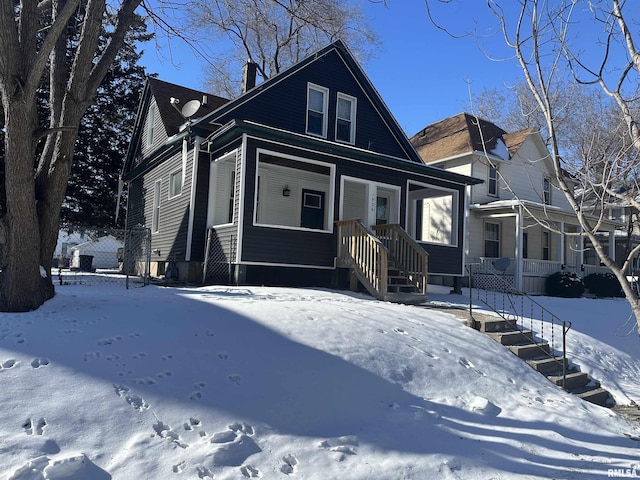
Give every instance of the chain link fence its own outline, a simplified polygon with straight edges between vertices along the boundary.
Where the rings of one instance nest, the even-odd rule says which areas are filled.
[[[127,288],[148,285],[150,278],[151,238],[150,229],[138,227],[127,229],[94,229],[75,227],[63,227],[60,231],[52,265],[52,274],[56,283],[60,285],[84,284],[91,285],[110,284],[121,285]]]

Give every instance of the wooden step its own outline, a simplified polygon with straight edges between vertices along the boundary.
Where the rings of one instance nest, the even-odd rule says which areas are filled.
[[[575,371],[566,374],[566,382],[564,386],[564,389],[569,391],[584,387],[591,381],[591,379],[588,374],[584,372]],[[548,375],[547,378],[553,383],[559,386],[563,387],[563,375]]]
[[[562,372],[563,367],[563,363],[562,358],[552,358],[545,356],[544,357],[536,358],[527,360],[527,363],[535,370],[543,374],[551,374],[557,372]],[[564,359],[565,368],[568,369],[569,367],[569,363],[567,359]]]
[[[502,345],[520,345],[532,342],[532,332],[528,330],[523,331],[517,330],[512,331],[494,332],[486,332],[488,336],[492,338]]]
[[[516,355],[520,358],[525,359],[529,359],[533,358],[538,357],[545,354],[549,354],[549,345],[546,343],[539,345],[532,343],[531,344],[517,345],[509,345],[508,348]]]

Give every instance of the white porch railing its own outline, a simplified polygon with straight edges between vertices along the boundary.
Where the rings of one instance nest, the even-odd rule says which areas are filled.
[[[556,272],[565,271],[570,273],[574,273],[579,276],[584,277],[592,273],[610,273],[609,267],[583,264],[582,266],[565,266],[563,270],[563,264],[558,261],[554,261],[531,259],[522,259],[523,264],[522,269],[523,276],[540,277],[546,277]],[[493,265],[499,258],[481,257],[479,263],[483,270],[491,271],[498,274],[507,275],[515,275],[516,262],[514,258],[510,258],[510,262],[508,266],[504,271],[498,269]]]

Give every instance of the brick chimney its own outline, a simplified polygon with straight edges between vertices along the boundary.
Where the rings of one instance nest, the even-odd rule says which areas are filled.
[[[242,86],[242,92],[243,94],[254,87],[255,87],[256,83],[257,64],[248,60],[244,65],[243,69]]]

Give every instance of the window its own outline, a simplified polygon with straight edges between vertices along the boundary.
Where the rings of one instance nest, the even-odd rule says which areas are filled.
[[[409,182],[407,225],[409,234],[418,241],[453,246],[458,245],[459,209],[459,191],[441,188],[426,184]],[[392,222],[397,220],[390,218]]]
[[[549,178],[544,178],[543,181],[543,196],[544,204],[546,205],[550,205],[551,201],[550,196],[551,198],[551,182]]]
[[[488,195],[493,196],[498,196],[498,171],[496,167],[492,165],[489,165],[488,180],[487,187],[488,185]]]
[[[542,234],[542,260],[550,260],[550,233],[547,231],[543,231]]]
[[[183,180],[183,173],[182,169],[174,172],[170,175],[169,184],[169,198],[175,197],[181,194],[182,190]]]
[[[311,84],[309,84],[307,94],[307,133],[323,137],[327,137],[327,119],[328,97],[329,92],[326,88]]]
[[[496,223],[486,222],[485,225],[484,232],[485,256],[491,258],[496,258],[500,257],[500,224]]]
[[[610,212],[610,219],[613,220],[623,220],[623,209],[621,208],[612,208]]]
[[[376,225],[384,225],[389,223],[389,215],[388,208],[389,198],[385,197],[378,196],[376,203]]]
[[[156,234],[159,230],[160,201],[161,181],[159,180],[154,183],[153,209],[152,212],[152,232]]]
[[[524,258],[528,258],[528,233],[524,231],[522,239],[523,242],[522,245],[522,257]]]
[[[356,106],[356,98],[348,96],[338,92],[337,100],[336,123],[336,140],[352,144],[355,142],[355,128]]]
[[[147,139],[146,143],[148,147],[153,144],[154,138],[155,118],[156,114],[156,108],[155,104],[152,104],[149,109],[147,119]]]

